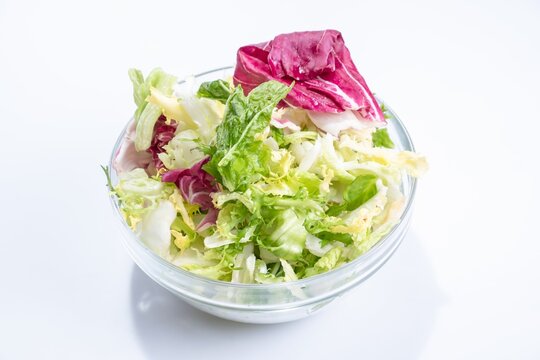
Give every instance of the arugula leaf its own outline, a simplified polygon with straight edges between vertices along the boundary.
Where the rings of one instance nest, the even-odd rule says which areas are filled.
[[[205,165],[204,169],[211,174],[230,191],[245,190],[249,184],[255,182],[268,173],[268,167],[271,151],[261,140],[257,139],[257,135],[263,132],[270,122],[272,112],[278,102],[282,100],[290,90],[290,88],[276,81],[268,81],[253,89],[246,98],[240,85],[236,87],[226,102],[226,107],[223,121],[216,130],[215,152],[211,156],[211,161]]]
[[[231,94],[231,89],[230,84],[226,81],[221,79],[213,81],[202,83],[197,93],[197,97],[202,98],[207,98],[219,101],[224,104],[228,101],[227,100]]]
[[[343,197],[346,204],[346,209],[349,211],[353,210],[359,207],[370,199],[378,192],[376,184],[377,176],[371,174],[359,175],[344,191]]]
[[[390,138],[386,128],[380,128],[373,132],[372,135],[373,146],[376,147],[394,148],[394,144]]]

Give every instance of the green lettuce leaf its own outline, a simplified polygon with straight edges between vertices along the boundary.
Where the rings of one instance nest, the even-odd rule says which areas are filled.
[[[170,140],[164,147],[165,152],[159,153],[158,156],[167,169],[175,169],[190,168],[205,157],[204,153],[199,148],[201,142],[198,137],[199,135],[197,131],[190,129],[178,132],[173,139]]]
[[[207,98],[219,101],[224,104],[226,103],[232,91],[230,84],[224,80],[220,79],[214,81],[202,83],[197,92],[197,96],[200,98]]]
[[[136,225],[148,211],[155,208],[160,200],[169,198],[173,193],[175,188],[174,184],[168,183],[163,183],[158,179],[149,177],[143,169],[138,168],[122,175],[118,183],[113,189],[118,198],[120,203],[120,208],[128,224],[134,229]]]
[[[262,236],[259,237],[259,246],[263,247],[275,255],[286,260],[291,261],[297,260],[301,257],[305,244],[307,233],[303,225],[303,219],[298,216],[292,209],[281,211],[267,209],[267,214],[262,213],[266,223],[261,230]]]
[[[266,264],[263,260],[257,259],[255,265],[254,279],[256,283],[264,284],[268,284],[282,282],[285,280],[281,277],[276,277],[274,273],[269,272]]]
[[[323,231],[316,234],[317,237],[322,240],[322,244],[323,246],[328,243],[330,242],[337,241],[347,245],[351,244],[353,241],[352,237],[350,234],[342,233],[335,233],[328,231]]]
[[[135,147],[137,151],[142,151],[148,149],[151,144],[154,126],[162,111],[158,105],[149,103],[147,99],[153,88],[166,95],[171,95],[174,85],[177,81],[176,77],[166,73],[158,67],[150,72],[145,79],[141,71],[137,69],[130,69],[128,73],[133,85],[133,95],[137,108],[134,116],[137,124],[136,126]]]
[[[140,239],[151,249],[160,256],[166,259],[169,259],[169,251],[171,243],[171,226],[176,218],[177,214],[173,203],[168,200],[160,200],[156,206],[145,213],[141,222],[137,226],[137,233]]]
[[[394,144],[390,138],[390,137],[386,128],[380,128],[378,129],[372,133],[372,136],[373,146],[376,147],[394,148]]]
[[[374,196],[377,192],[377,176],[371,174],[367,174],[358,176],[347,188],[344,192],[343,197],[346,204],[346,210],[350,211],[357,208],[366,202]]]
[[[305,277],[309,277],[320,274],[326,272],[335,268],[343,263],[341,259],[342,252],[343,252],[342,248],[338,247],[334,247],[318,260],[313,267],[306,269]]]
[[[236,255],[234,261],[234,268],[232,274],[231,282],[236,283],[254,283],[254,275],[256,264],[256,258],[254,254],[254,247],[253,243],[248,243],[250,244],[245,245],[241,253]]]
[[[270,133],[272,137],[276,142],[280,148],[286,145],[287,143],[285,140],[285,135],[283,129],[277,128],[273,126],[271,126],[270,129]]]
[[[280,258],[280,262],[282,266],[284,274],[284,281],[286,282],[299,280],[293,268],[286,260]]]
[[[257,138],[265,129],[269,125],[273,109],[289,92],[290,88],[276,81],[269,81],[252,90],[248,96],[244,96],[242,88],[238,85],[227,101],[223,122],[217,128],[215,147],[215,152],[211,157],[211,161],[205,165],[205,170],[211,174],[230,191],[245,190],[248,185],[268,174],[268,166],[271,156],[271,149],[264,144],[262,140]]]
[[[185,222],[182,216],[177,216],[173,222],[171,226],[171,235],[173,236],[173,240],[172,244],[177,252],[182,252],[189,248],[191,244],[200,239],[200,237],[194,229]]]
[[[197,243],[172,259],[172,263],[183,269],[204,277],[212,279],[230,282],[232,279],[232,274],[235,267],[235,260],[238,254],[242,253],[244,246],[233,246],[233,245],[201,251],[200,248],[201,244]]]

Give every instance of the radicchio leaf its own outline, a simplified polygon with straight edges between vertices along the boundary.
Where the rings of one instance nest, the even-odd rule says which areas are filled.
[[[219,211],[215,208],[210,208],[205,216],[197,226],[197,231],[201,232],[207,229],[216,223]]]
[[[154,131],[152,140],[151,145],[147,150],[152,156],[155,168],[159,170],[164,167],[164,166],[158,155],[165,151],[164,148],[175,135],[175,133],[177,126],[176,122],[173,121],[169,124],[167,124],[165,115],[161,115],[158,119],[154,127]]]
[[[202,166],[210,160],[208,156],[191,167],[186,169],[177,169],[166,172],[162,175],[162,182],[168,182],[175,183],[183,197],[188,203],[199,205],[201,210],[208,211],[206,215],[196,228],[201,231],[216,223],[217,215],[217,211],[212,202],[211,193],[218,191],[215,180],[212,176],[202,169]]]
[[[136,152],[134,141],[135,139],[135,123],[133,120],[127,129],[124,137],[114,157],[113,163],[113,167],[117,174],[126,173],[134,169],[139,168],[146,169],[152,161],[151,155],[146,152]]]
[[[246,94],[261,83],[270,80],[277,80],[289,86],[294,80],[294,86],[284,101],[288,105],[318,112],[337,113],[347,110],[357,111],[364,119],[377,122],[385,122],[383,114],[378,104],[363,78],[358,71],[351,58],[349,51],[345,45],[340,32],[333,30],[299,32],[279,35],[269,42],[241,47],[237,54],[237,63],[233,79],[236,85],[241,84]]]

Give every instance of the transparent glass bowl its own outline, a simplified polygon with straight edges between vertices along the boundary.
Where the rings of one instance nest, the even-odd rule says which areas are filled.
[[[268,284],[239,284],[216,281],[201,277],[179,268],[156,255],[139,240],[124,221],[116,198],[111,197],[111,204],[123,231],[123,242],[136,264],[153,280],[196,308],[216,316],[235,321],[249,323],[276,323],[290,321],[302,318],[314,313],[331,302],[339,296],[366,280],[385,264],[395,251],[405,236],[410,220],[416,185],[415,178],[403,175],[402,191],[408,200],[400,220],[393,230],[365,254],[335,270],[313,277],[288,283]],[[395,113],[387,107],[392,117],[388,123],[388,131],[398,149],[414,151],[414,147],[407,131]],[[214,70],[195,76],[195,86],[203,82],[231,75],[231,67]],[[113,149],[109,165],[111,179],[115,185],[118,177],[112,167],[112,161],[124,137],[131,119],[119,136]],[[187,86],[185,82],[180,82],[178,86]]]

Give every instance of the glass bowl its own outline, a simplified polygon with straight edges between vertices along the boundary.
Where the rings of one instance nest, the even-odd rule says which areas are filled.
[[[407,199],[405,209],[398,224],[390,232],[368,251],[354,260],[332,271],[309,278],[291,282],[272,284],[242,284],[222,282],[201,277],[177,267],[158,256],[136,237],[122,217],[117,199],[111,196],[113,211],[121,225],[124,244],[135,263],[153,280],[192,306],[215,316],[235,321],[249,323],[277,323],[295,320],[311,315],[330,303],[339,296],[365,281],[383,266],[396,250],[406,234],[410,221],[416,185],[415,179],[407,175],[403,175],[402,190]],[[407,131],[395,113],[385,104],[391,117],[388,122],[388,131],[397,148],[403,150],[414,151],[414,147]],[[231,76],[231,67],[226,67],[196,75],[194,87],[202,82]],[[112,166],[113,158],[124,138],[132,119],[120,134],[113,149],[109,165],[109,170],[113,185],[119,180]],[[177,86],[189,86],[183,80]]]

